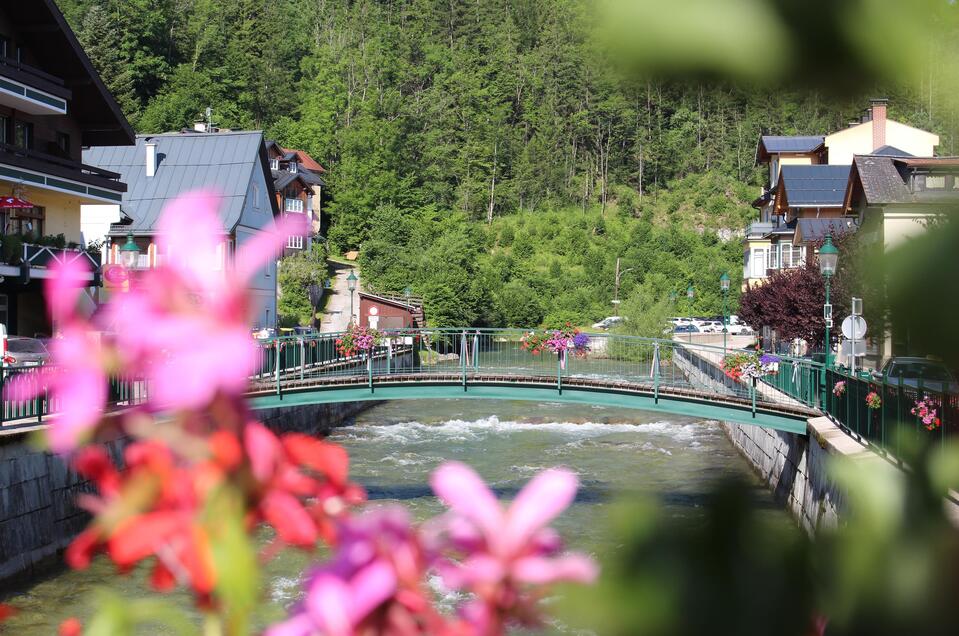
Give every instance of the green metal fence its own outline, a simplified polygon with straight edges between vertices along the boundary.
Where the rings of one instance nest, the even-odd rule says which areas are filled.
[[[19,426],[29,426],[42,422],[44,418],[61,410],[61,405],[49,389],[57,369],[51,365],[38,366],[3,366],[0,370],[0,393],[3,397],[0,401],[0,426],[10,429]],[[108,387],[107,406],[111,409],[127,407],[146,402],[148,397],[147,383],[144,379],[121,376],[110,378]],[[34,395],[25,399],[15,399],[7,394],[5,389],[15,376],[21,382],[25,382],[28,390],[23,391]]]
[[[825,410],[831,418],[857,436],[899,457],[902,444],[940,444],[949,436],[959,434],[959,394],[951,391],[946,383],[924,383],[921,378],[914,380],[899,378],[894,383],[853,375],[837,368],[826,371],[826,393]],[[940,424],[927,428],[918,416],[912,413],[919,400],[924,400],[935,411]],[[867,405],[867,396],[873,392],[880,399],[876,409]],[[844,383],[842,392],[835,390],[838,382]]]

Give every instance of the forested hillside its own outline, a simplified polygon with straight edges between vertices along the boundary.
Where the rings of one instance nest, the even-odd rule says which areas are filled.
[[[306,149],[329,168],[331,230],[327,233],[333,250],[361,247],[365,280],[382,289],[400,289],[408,284],[426,297],[437,323],[525,323],[559,313],[582,322],[608,314],[616,257],[634,271],[623,278],[621,297],[636,289],[655,299],[693,283],[698,290],[696,311],[718,311],[717,278],[727,268],[737,289],[742,270],[738,239],[723,243],[747,221],[762,178],[753,160],[759,134],[820,134],[845,126],[867,103],[867,94],[825,99],[815,93],[735,86],[713,81],[654,81],[623,73],[592,36],[594,4],[585,0],[485,0],[481,2],[337,0],[60,0],[60,5],[137,130],[145,133],[188,127],[207,106],[223,128],[262,128],[286,145]],[[956,120],[940,113],[932,88],[927,95],[890,87],[873,88],[892,99],[889,116],[942,134],[941,153],[954,153]]]

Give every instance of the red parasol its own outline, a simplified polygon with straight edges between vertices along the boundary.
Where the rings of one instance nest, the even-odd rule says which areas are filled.
[[[8,196],[4,197],[0,197],[0,209],[31,209],[35,207],[33,203],[17,197],[15,196]]]

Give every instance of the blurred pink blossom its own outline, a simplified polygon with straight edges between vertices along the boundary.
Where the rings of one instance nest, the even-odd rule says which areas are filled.
[[[144,273],[128,293],[120,295],[109,307],[108,320],[116,329],[118,350],[124,358],[124,365],[150,380],[151,402],[162,408],[197,409],[209,403],[219,391],[235,396],[244,390],[256,359],[250,332],[251,318],[247,286],[250,278],[277,255],[289,235],[305,232],[305,220],[295,214],[277,221],[275,230],[264,232],[239,247],[234,264],[226,263],[226,234],[217,211],[220,198],[208,192],[196,192],[179,197],[165,209],[159,225],[159,251],[166,255],[164,266]]]
[[[523,488],[506,510],[502,507],[488,487],[472,469],[462,463],[448,462],[439,467],[431,476],[431,484],[438,497],[450,507],[452,515],[446,522],[451,547],[463,557],[458,561],[447,559],[438,562],[438,568],[446,585],[453,589],[471,591],[477,598],[465,607],[463,613],[481,635],[501,633],[509,621],[532,622],[537,615],[535,605],[539,595],[531,593],[531,588],[561,581],[588,583],[594,581],[599,571],[593,561],[581,554],[559,554],[561,544],[556,534],[546,526],[573,502],[577,486],[576,476],[564,469],[552,469],[540,473]]]
[[[82,287],[89,282],[89,269],[80,261],[54,263],[51,267],[51,277],[46,279],[44,287],[50,316],[56,329],[56,335],[49,346],[55,366],[48,366],[35,371],[21,372],[11,378],[4,387],[5,399],[25,401],[44,395],[61,412],[47,432],[51,450],[61,454],[70,452],[98,422],[102,416],[107,401],[108,379],[104,369],[100,347],[89,337],[90,325],[74,312]]]
[[[270,628],[265,636],[351,636],[355,634],[372,633],[388,635],[442,634],[465,633],[453,630],[448,621],[434,610],[429,596],[420,588],[429,563],[405,509],[397,505],[367,511],[342,523],[335,559],[307,576],[305,599],[295,607],[289,619]]]

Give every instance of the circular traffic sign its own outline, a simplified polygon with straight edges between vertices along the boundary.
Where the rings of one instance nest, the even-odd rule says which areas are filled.
[[[848,316],[844,319],[841,327],[843,336],[848,339],[855,340],[860,340],[865,336],[867,329],[866,321],[860,316],[856,315]]]
[[[368,311],[369,315],[374,316],[378,315],[378,308],[375,306],[371,306]]]

